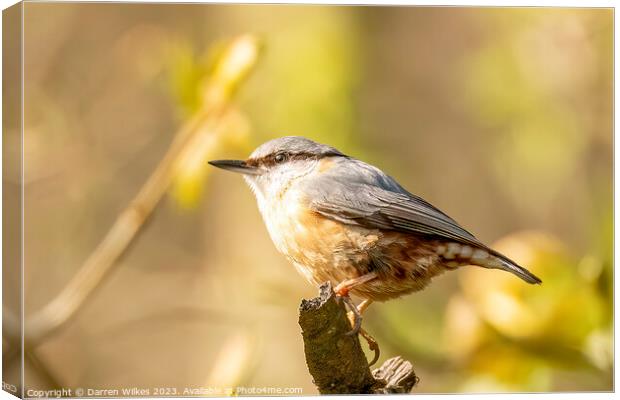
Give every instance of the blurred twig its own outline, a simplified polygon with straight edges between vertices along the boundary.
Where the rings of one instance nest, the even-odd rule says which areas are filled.
[[[195,141],[206,136],[216,136],[221,133],[224,120],[229,110],[229,104],[236,90],[255,64],[258,56],[258,42],[253,36],[245,35],[235,38],[221,54],[212,75],[205,85],[200,109],[176,134],[166,154],[138,193],[128,206],[117,218],[104,238],[87,259],[77,273],[59,294],[39,311],[25,321],[24,326],[25,341],[31,346],[36,344],[45,337],[54,332],[71,318],[112,269],[115,262],[127,249],[170,185],[178,169],[177,165],[190,152]],[[19,337],[19,320],[6,309],[4,329],[12,337]],[[217,139],[210,142],[216,145]]]
[[[346,335],[352,329],[343,302],[336,297],[329,282],[321,285],[319,297],[302,301],[300,308],[299,323],[301,327],[307,365],[314,382],[321,394],[370,394],[409,393],[418,380],[411,364],[399,357],[390,358],[379,368],[371,372],[357,335],[353,336]]]

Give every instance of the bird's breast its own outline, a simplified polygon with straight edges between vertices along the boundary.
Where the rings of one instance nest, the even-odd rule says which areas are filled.
[[[335,285],[346,280],[356,278],[371,272],[377,273],[377,278],[353,289],[352,293],[364,298],[382,301],[422,289],[432,278],[445,270],[439,261],[440,255],[436,252],[442,248],[438,243],[421,238],[396,232],[388,232],[342,223],[326,218],[310,209],[303,195],[290,189],[280,200],[271,202],[269,207],[261,207],[261,211],[274,244],[310,282],[316,285],[329,281]]]
[[[262,211],[265,222],[270,235],[277,249],[287,257],[308,280],[317,284],[328,280],[335,281],[347,279],[357,276],[364,272],[363,267],[368,265],[368,249],[375,245],[379,237],[378,232],[372,230],[340,223],[324,217],[310,209],[307,201],[301,193],[292,189],[279,199],[271,202],[269,207],[265,207]]]

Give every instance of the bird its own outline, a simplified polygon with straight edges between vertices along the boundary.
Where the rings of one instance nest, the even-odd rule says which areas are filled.
[[[333,147],[299,136],[285,136],[262,143],[246,160],[220,160],[208,161],[213,166],[241,174],[255,196],[260,213],[276,249],[286,257],[306,279],[317,286],[330,281],[336,294],[345,300],[352,313],[353,335],[361,331],[378,357],[378,347],[371,336],[361,329],[362,314],[371,303],[387,301],[424,289],[433,278],[445,272],[468,266],[473,266],[510,272],[530,284],[542,283],[538,277],[506,256],[484,244],[445,213],[424,199],[406,190],[393,178],[374,166],[345,154]],[[351,301],[351,294],[363,300],[358,306]]]

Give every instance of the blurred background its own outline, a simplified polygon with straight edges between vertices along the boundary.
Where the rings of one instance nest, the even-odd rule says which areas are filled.
[[[284,135],[301,135],[336,146],[345,153],[380,166],[410,190],[444,210],[481,239],[541,276],[544,285],[530,286],[503,272],[468,268],[439,277],[425,291],[369,308],[364,327],[380,341],[383,360],[399,354],[412,361],[421,382],[414,392],[612,391],[612,232],[612,149],[613,13],[612,9],[359,7],[308,6],[25,3],[25,310],[27,318],[52,300],[73,277],[164,156],[178,128],[201,108],[201,86],[213,71],[213,61],[225,42],[240,34],[256,34],[261,44],[257,65],[234,99],[234,110],[220,135],[199,145],[176,169],[174,182],[135,241],[100,286],[61,330],[30,349],[36,355],[25,368],[26,388],[81,387],[87,388],[244,386],[301,387],[305,395],[317,393],[306,367],[296,311],[301,300],[317,293],[273,247],[250,192],[240,177],[207,167],[207,159],[244,158],[261,142]]]

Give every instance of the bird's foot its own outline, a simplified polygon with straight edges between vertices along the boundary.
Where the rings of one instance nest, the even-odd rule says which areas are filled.
[[[349,313],[353,315],[353,319],[350,318],[353,329],[345,334],[348,336],[353,336],[358,334],[361,328],[362,320],[361,312],[355,304],[349,295],[350,290],[360,282],[360,277],[355,279],[345,280],[337,285],[334,289],[335,294],[341,298],[350,311]]]
[[[362,319],[361,315],[368,307],[373,302],[370,300],[365,300],[358,306],[352,305],[345,300],[345,303],[352,309],[347,314],[349,320],[354,329],[346,334],[348,335],[359,334],[365,339],[370,349],[374,354],[373,358],[369,365],[370,366],[374,365],[380,357],[380,349],[377,341],[365,329],[361,327],[361,323]]]
[[[367,331],[362,328],[360,328],[359,334],[365,339],[368,345],[370,350],[374,352],[374,356],[371,362],[369,362],[369,366],[371,366],[375,364],[378,360],[380,356],[380,349],[378,343],[374,337],[370,335]]]
[[[362,323],[362,316],[358,308],[353,301],[348,295],[344,296],[340,295],[343,300],[345,304],[350,310],[348,314],[353,329],[345,334],[348,336],[352,336],[356,335],[360,332]]]
[[[373,272],[353,279],[346,280],[337,285],[334,289],[335,294],[342,298],[346,306],[349,308],[348,317],[353,328],[353,329],[345,334],[348,336],[353,336],[359,334],[366,340],[370,348],[374,353],[374,357],[372,361],[369,365],[373,365],[378,359],[380,354],[380,350],[376,340],[362,328],[362,314],[372,302],[372,300],[366,299],[357,307],[349,295],[350,291],[357,286],[363,284],[376,278],[378,276]]]

